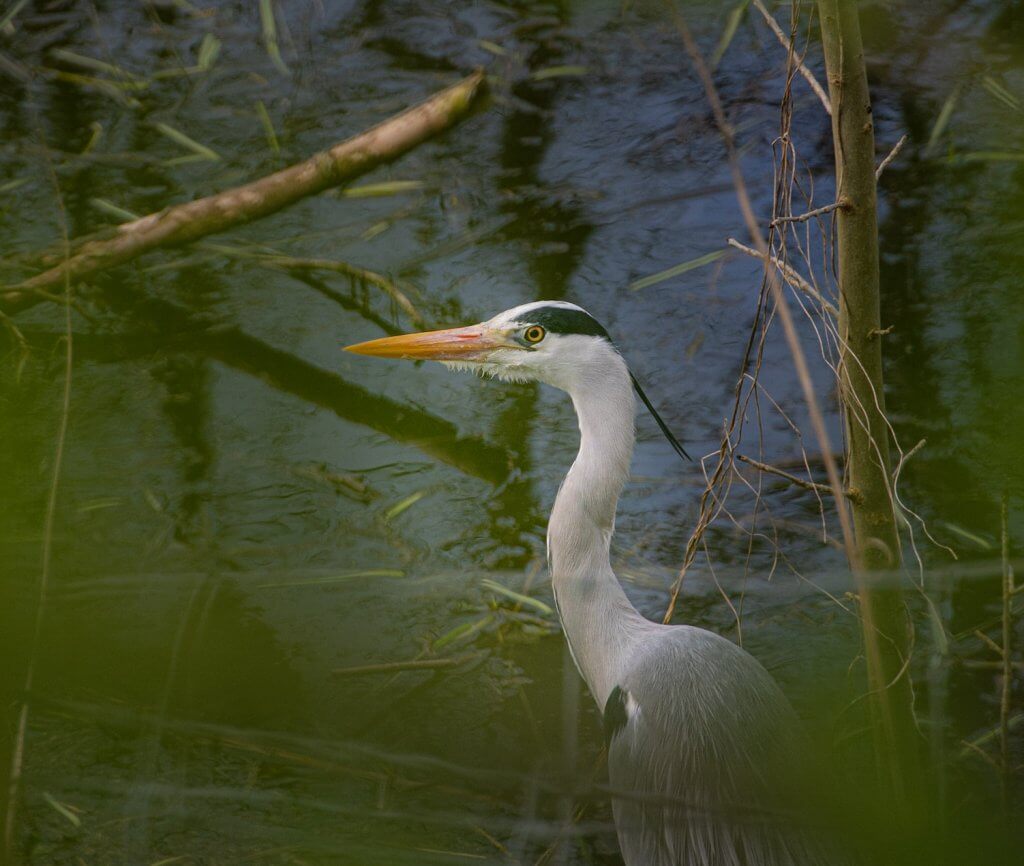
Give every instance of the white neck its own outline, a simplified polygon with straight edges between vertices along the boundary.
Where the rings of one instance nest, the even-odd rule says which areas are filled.
[[[559,383],[570,395],[578,417],[581,439],[578,454],[559,491],[548,523],[548,556],[556,602],[573,657],[599,705],[603,707],[638,629],[647,623],[630,604],[611,568],[609,552],[618,497],[627,479],[634,445],[634,398],[629,374],[621,357],[610,348],[595,350],[572,382]]]

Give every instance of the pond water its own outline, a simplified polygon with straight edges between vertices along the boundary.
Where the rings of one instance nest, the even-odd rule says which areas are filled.
[[[13,851],[25,863],[620,863],[602,781],[600,722],[564,648],[543,563],[546,514],[578,442],[574,416],[565,396],[539,386],[487,382],[434,367],[344,355],[340,346],[416,327],[379,289],[337,274],[271,269],[255,253],[339,260],[395,278],[428,324],[467,324],[531,299],[565,299],[584,305],[615,337],[652,399],[695,457],[716,452],[758,303],[759,265],[724,246],[744,233],[721,140],[677,32],[660,4],[411,2],[278,4],[279,64],[265,48],[258,4],[28,4],[0,36],[1,280],[16,280],[19,256],[117,222],[113,208],[143,214],[266,174],[357,132],[484,65],[493,78],[491,103],[459,127],[358,183],[389,184],[370,195],[328,193],[198,246],[151,254],[79,288],[88,318],[74,311],[70,397],[38,641],[33,640],[66,375],[63,313],[47,304],[17,317],[32,352],[25,360],[7,337],[0,378],[0,599],[7,731],[15,732],[30,663],[33,674]],[[902,497],[958,559],[914,531],[924,567],[908,571],[935,603],[945,642],[915,589],[921,709],[953,816],[998,811],[998,764],[999,679],[977,630],[1000,640],[1000,505],[1007,498],[1011,557],[1021,537],[1024,207],[1024,23],[1018,3],[866,4],[862,11],[880,159],[905,132],[910,141],[881,177],[880,200],[886,401],[902,450],[927,440],[901,471]],[[687,576],[676,617],[738,639],[774,673],[821,742],[862,740],[850,705],[863,690],[855,618],[831,512],[826,543],[815,494],[765,477],[758,502],[739,480]],[[660,619],[700,507],[702,461],[682,464],[649,418],[638,416],[638,444],[612,550],[628,594],[646,615]],[[770,215],[785,54],[753,8],[747,8],[715,71],[759,217]],[[740,451],[771,463],[824,477],[782,332],[770,332]],[[813,205],[831,201],[830,123],[810,90],[797,79],[793,127],[803,180],[814,176]],[[726,30],[733,4],[684,3],[686,18],[709,56]],[[835,442],[842,438],[827,368],[814,371]],[[706,256],[714,260],[640,289],[637,280]],[[979,838],[966,831],[943,850],[960,863]],[[815,26],[809,29],[808,64],[824,81]],[[161,123],[189,136],[217,159],[161,132]],[[814,330],[803,320],[805,349],[820,358]],[[1009,803],[1020,803],[1020,773],[1008,780]],[[220,47],[207,70],[179,73]],[[117,66],[103,71],[61,51]],[[1018,732],[1010,762],[1024,760]]]

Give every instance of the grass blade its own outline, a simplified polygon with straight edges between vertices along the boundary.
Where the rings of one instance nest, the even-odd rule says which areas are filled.
[[[721,258],[726,254],[727,250],[721,249],[662,271],[634,281],[627,287],[633,291],[638,291],[711,263]]]
[[[956,155],[953,161],[966,163],[975,162],[1017,162],[1024,161],[1024,151],[972,151]]]
[[[427,495],[428,491],[425,489],[413,493],[385,511],[383,517],[384,522],[390,522]]]
[[[164,135],[187,149],[192,151],[195,157],[208,161],[219,161],[221,158],[219,154],[166,123],[159,122],[155,124],[155,128]]]
[[[945,101],[933,127],[923,153],[925,157],[931,156],[939,140],[946,128],[958,102],[962,88],[962,84],[957,84]]]
[[[485,588],[504,596],[522,605],[528,606],[547,616],[554,616],[554,610],[547,604],[537,599],[510,589],[490,579],[485,579],[480,582]]]
[[[43,792],[43,797],[48,804],[56,811],[70,822],[76,828],[81,826],[81,819],[70,809],[47,792]]]
[[[143,83],[144,79],[118,66],[68,50],[60,48],[54,48],[49,54],[53,58],[78,67],[84,69],[113,76],[117,78],[129,80],[139,83]]]
[[[482,39],[478,41],[479,47],[497,56],[508,56],[509,52],[501,46],[489,40]]]
[[[210,33],[204,36],[199,48],[197,60],[197,67],[201,70],[205,72],[211,69],[219,54],[221,47],[221,42],[217,37]]]
[[[89,198],[89,204],[96,209],[109,215],[121,222],[127,222],[138,219],[140,216],[105,199],[97,197]]]
[[[579,65],[562,65],[549,67],[534,72],[530,77],[533,81],[540,81],[562,77],[575,77],[587,75],[589,71],[588,67]]]
[[[985,76],[982,81],[984,88],[995,98],[1011,109],[1017,111],[1021,111],[1022,106],[1020,100],[990,76]]]
[[[264,129],[265,134],[268,144],[275,155],[280,155],[280,145],[271,119],[263,102],[259,99],[256,104],[256,110]]]
[[[18,0],[0,19],[0,32],[4,31],[15,17],[27,3],[29,0]]]
[[[278,43],[276,22],[272,5],[272,0],[260,0],[259,5],[264,43],[272,62],[281,74],[287,77],[291,76],[290,70],[284,62],[281,56]]]
[[[0,184],[0,193],[4,193],[11,192],[30,182],[30,178],[26,177],[20,177],[2,184]]]
[[[129,96],[125,91],[129,89],[141,90],[145,88],[144,83],[136,86],[131,82],[117,82],[76,73],[66,72],[62,70],[49,71],[55,79],[77,86],[91,88],[109,97],[124,107],[133,109],[141,107],[141,103],[133,97]]]
[[[984,550],[992,550],[993,546],[988,540],[955,524],[946,521],[941,524],[947,529],[967,540],[972,542]]]
[[[422,181],[408,180],[406,181],[394,181],[366,184],[341,190],[340,196],[348,198],[365,198],[390,196],[422,190],[425,185]]]
[[[431,648],[435,651],[455,642],[468,638],[478,633],[488,626],[494,619],[493,615],[488,615],[474,622],[460,624],[434,641]]]
[[[97,121],[93,121],[90,125],[91,135],[89,140],[86,144],[81,152],[82,156],[91,153],[103,137],[104,131],[102,124]]]
[[[750,0],[744,0],[730,11],[726,22],[726,26],[715,50],[710,59],[710,64],[712,71],[716,68],[732,41],[749,4]]]

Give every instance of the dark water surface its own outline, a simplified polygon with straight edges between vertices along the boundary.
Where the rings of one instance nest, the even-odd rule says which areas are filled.
[[[29,4],[0,39],[0,232],[6,281],[24,274],[12,261],[61,237],[56,179],[71,237],[114,223],[110,205],[143,214],[263,175],[361,130],[483,64],[495,78],[493,103],[457,129],[360,182],[416,181],[377,197],[323,195],[201,246],[152,254],[79,288],[91,320],[74,313],[71,399],[28,722],[15,850],[28,863],[618,863],[602,778],[599,720],[565,653],[543,565],[545,515],[578,443],[574,417],[563,395],[541,387],[485,382],[430,366],[374,361],[340,353],[339,346],[415,327],[379,290],[331,273],[287,273],[259,264],[253,251],[342,260],[398,279],[429,324],[467,324],[529,299],[567,299],[586,306],[614,334],[649,394],[695,456],[715,452],[756,312],[759,265],[735,253],[637,291],[629,284],[745,237],[722,147],[699,83],[661,6],[625,3],[281,3],[277,17],[285,76],[264,48],[257,4]],[[996,809],[999,798],[998,742],[982,738],[999,723],[1000,680],[976,628],[998,640],[1000,501],[1008,496],[1012,555],[1021,536],[1024,207],[1024,13],[1017,2],[864,5],[863,13],[880,157],[906,131],[909,142],[880,185],[886,401],[902,449],[928,439],[901,472],[901,497],[960,558],[957,562],[914,529],[925,570],[912,569],[938,614],[915,592],[921,713],[954,816]],[[738,638],[775,674],[822,742],[863,740],[850,704],[862,690],[855,617],[830,516],[827,544],[815,495],[765,478],[759,508],[740,480],[688,576],[677,618]],[[65,384],[63,314],[46,304],[17,319],[32,349],[24,364],[9,341],[0,370],[0,564],[6,729],[15,732],[39,598],[44,528]],[[612,549],[628,593],[645,614],[659,619],[700,507],[701,464],[681,464],[649,419],[640,417],[638,446]],[[769,216],[785,54],[750,9],[715,72],[760,217]],[[802,473],[801,443],[818,480],[824,480],[787,349],[772,331],[740,450]],[[813,174],[815,206],[832,200],[829,119],[798,79],[793,126],[804,186]],[[733,5],[688,3],[687,20],[710,56]],[[193,64],[211,34],[221,49],[208,72],[154,77]],[[181,161],[194,152],[158,130],[165,123],[221,157]],[[56,48],[111,63],[139,78],[78,67]],[[836,442],[841,436],[827,369],[815,372]],[[346,670],[416,660],[436,667]],[[57,70],[115,81],[103,87],[53,73]],[[820,358],[815,331],[802,319],[809,356]],[[807,60],[823,79],[814,27]],[[280,144],[276,155],[261,120],[261,104]],[[1024,710],[1016,682],[1012,717]]]

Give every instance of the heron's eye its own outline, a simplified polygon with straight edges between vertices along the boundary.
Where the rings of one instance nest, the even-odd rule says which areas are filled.
[[[533,325],[526,328],[523,335],[525,340],[529,343],[534,344],[538,343],[544,339],[546,333],[544,328],[538,325]]]

